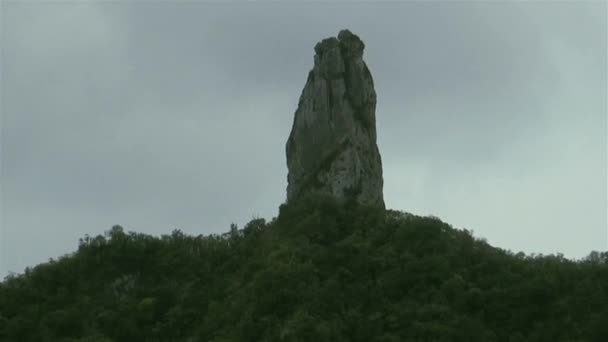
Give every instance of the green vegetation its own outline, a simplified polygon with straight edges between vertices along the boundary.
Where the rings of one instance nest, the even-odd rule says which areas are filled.
[[[281,207],[280,215],[270,222],[260,219],[251,220],[241,231],[234,224],[225,235],[189,236],[177,231],[159,238],[137,233],[126,233],[117,225],[104,236],[85,237],[72,255],[29,269],[23,274],[6,278],[0,285],[0,341],[117,341],[396,341],[608,341],[608,252],[594,252],[584,260],[574,262],[559,256],[527,256],[497,249],[475,238],[467,231],[457,230],[435,218],[419,217],[400,212],[359,207],[351,203],[341,206],[328,199],[309,197],[297,203]]]

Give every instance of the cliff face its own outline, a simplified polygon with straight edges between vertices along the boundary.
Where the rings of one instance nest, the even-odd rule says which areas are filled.
[[[327,194],[341,200],[353,198],[361,204],[384,207],[383,192],[383,181],[381,159],[376,142],[376,122],[375,117],[376,95],[371,74],[362,58],[365,45],[358,37],[347,30],[342,30],[338,36],[325,39],[315,46],[314,67],[309,73],[296,110],[292,130],[286,145],[288,173],[287,201],[290,201],[304,193],[313,191]]]

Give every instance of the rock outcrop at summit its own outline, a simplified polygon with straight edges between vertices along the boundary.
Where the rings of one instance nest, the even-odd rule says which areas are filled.
[[[376,98],[372,76],[362,57],[365,45],[358,36],[347,30],[342,30],[337,37],[326,38],[315,45],[314,68],[309,73],[296,110],[292,130],[286,145],[288,176],[287,198],[288,202],[308,192],[318,192],[332,196],[339,200],[354,199],[361,204],[384,207],[381,157],[376,142],[376,122],[375,118]]]

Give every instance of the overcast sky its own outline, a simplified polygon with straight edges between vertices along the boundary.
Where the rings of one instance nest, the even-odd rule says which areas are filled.
[[[0,277],[75,250],[80,236],[101,234],[117,223],[129,230],[159,235],[177,228],[194,235],[226,232],[233,221],[241,227],[253,217],[273,218],[285,199],[286,175],[285,145],[300,94],[313,63],[314,43],[347,27],[366,42],[365,58],[374,78],[378,95],[377,118],[378,142],[383,161],[386,207],[424,215],[434,215],[458,228],[470,229],[496,247],[529,253],[561,253],[577,259],[594,250],[607,250],[607,66],[607,2],[428,3],[414,2],[373,4],[369,3],[163,3],[159,2],[21,3],[1,1],[1,194]]]

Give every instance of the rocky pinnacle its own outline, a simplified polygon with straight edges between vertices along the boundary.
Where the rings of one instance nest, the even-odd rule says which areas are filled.
[[[376,142],[376,122],[375,118],[376,96],[372,76],[362,57],[365,45],[358,36],[347,30],[341,30],[337,37],[326,38],[315,45],[314,67],[309,73],[296,110],[292,128],[286,147],[288,175],[287,198],[288,202],[308,192],[318,192],[332,196],[339,200],[353,199],[361,204],[384,207],[383,192],[383,180],[381,159]]]

